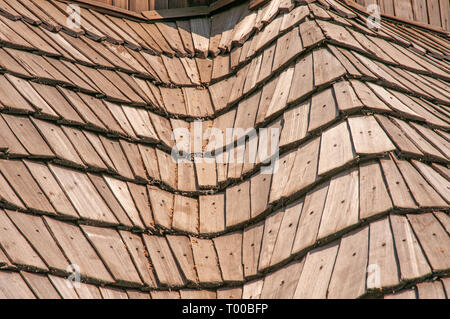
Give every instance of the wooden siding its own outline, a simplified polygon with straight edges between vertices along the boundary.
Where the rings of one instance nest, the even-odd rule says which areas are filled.
[[[355,0],[355,2],[361,5],[366,6],[377,2],[380,7],[382,13],[404,19],[411,20],[440,27],[446,30],[450,30],[450,0],[375,0]]]

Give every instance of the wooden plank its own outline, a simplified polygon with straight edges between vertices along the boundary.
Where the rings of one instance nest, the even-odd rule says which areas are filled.
[[[201,57],[204,58],[208,56],[209,46],[210,30],[210,26],[208,18],[196,18],[190,20],[192,37],[196,53]]]
[[[174,195],[171,193],[160,189],[154,186],[148,186],[148,190],[152,209],[154,216],[155,224],[166,229],[172,229],[172,220],[174,205]]]
[[[185,52],[183,42],[179,34],[176,23],[175,22],[161,21],[163,22],[158,22],[154,23],[154,24],[164,36],[168,43],[175,52],[180,55],[186,55],[186,50]]]
[[[35,110],[25,98],[15,88],[7,79],[3,74],[0,78],[0,84],[1,86],[0,91],[1,95],[0,100],[0,104],[2,109],[8,109],[15,110],[23,112],[34,112]]]
[[[448,232],[450,229],[450,216],[447,214],[443,212],[434,212],[434,213],[436,217],[441,223],[446,230]]]
[[[258,271],[261,271],[265,269],[270,266],[270,260],[271,260],[276,241],[280,227],[284,214],[284,210],[279,210],[272,214],[266,218],[265,223],[263,238],[261,246],[261,250],[260,255],[258,266]]]
[[[242,297],[242,288],[240,287],[236,288],[221,288],[217,290],[217,299],[241,299]]]
[[[0,149],[3,153],[6,151],[13,156],[25,156],[30,155],[14,134],[9,128],[3,117],[0,116]]]
[[[422,175],[439,194],[448,202],[450,201],[450,195],[448,191],[450,188],[450,184],[449,180],[442,176],[434,170],[429,166],[421,162],[412,159],[412,163],[418,170]]]
[[[420,283],[417,285],[417,289],[418,299],[446,299],[445,293],[441,282],[439,281],[436,281],[432,282],[426,282]]]
[[[103,299],[112,299],[116,300],[123,299],[128,299],[128,295],[126,294],[124,290],[113,288],[100,287],[100,291],[102,295]]]
[[[124,112],[135,132],[137,136],[144,139],[148,141],[157,141],[158,139],[156,132],[152,125],[147,111],[140,109],[124,105],[122,107]]]
[[[0,210],[0,243],[9,259],[13,264],[35,270],[42,271],[48,271],[47,267],[39,255],[35,251],[21,234],[8,217],[8,215],[2,210]]]
[[[265,279],[260,279],[254,281],[245,283],[243,287],[242,299],[260,299],[260,296],[263,288],[264,280]]]
[[[352,169],[332,178],[330,184],[319,230],[317,239],[322,239],[332,235],[358,223],[359,219],[359,201],[354,199],[359,198],[358,169]]]
[[[384,182],[380,167],[378,162],[367,162],[369,163],[360,164],[359,169],[359,189],[360,211],[359,215],[361,220],[363,220],[390,211],[393,207],[391,199],[389,196],[388,191]]]
[[[326,22],[327,21],[318,20],[317,22],[319,26],[323,31],[325,35],[331,42],[336,43],[340,45],[343,45],[350,48],[363,51],[364,50],[360,43],[347,31],[347,29],[334,23]]]
[[[127,159],[133,174],[135,180],[147,182],[147,178],[141,156],[140,156],[137,144],[132,143],[124,141],[125,140],[120,140],[119,142]]]
[[[417,207],[401,174],[397,167],[393,161],[389,159],[381,159],[380,161],[383,171],[384,177],[386,181],[393,203],[394,207],[398,208],[409,209],[413,209]]]
[[[194,192],[197,190],[197,186],[194,167],[194,163],[193,163],[189,161],[180,161],[178,162],[177,171],[177,183],[178,181],[177,189],[181,191],[188,192]]]
[[[286,195],[285,188],[289,186],[288,183],[289,178],[294,162],[296,158],[297,152],[292,151],[282,156],[279,160],[278,169],[274,173],[272,178],[272,182],[270,194],[269,199],[269,203],[274,203],[282,198]]]
[[[367,260],[368,258],[368,241],[369,231],[368,226],[344,236],[341,240],[340,247],[328,289],[328,298],[332,299],[349,298],[356,298],[364,294],[365,290]]]
[[[300,216],[302,212],[304,202],[305,201],[301,200],[287,206],[284,213],[283,219],[281,223],[277,238],[275,243],[272,256],[270,262],[270,266],[274,266],[290,257],[291,251],[295,236]]]
[[[176,190],[177,188],[177,164],[174,158],[169,154],[159,149],[156,149],[156,154],[158,159],[158,163],[160,174],[162,181],[168,185],[172,188]]]
[[[174,84],[179,85],[188,85],[192,84],[191,80],[187,74],[185,69],[179,58],[171,58],[164,56],[166,55],[161,55],[162,58],[168,74],[169,74],[170,79]]]
[[[192,300],[199,299],[205,300],[208,299],[216,299],[216,292],[205,290],[196,290],[182,289],[184,290],[180,290],[180,293],[181,299],[194,299]]]
[[[87,174],[90,180],[98,192],[105,201],[111,211],[117,219],[119,223],[128,227],[133,227],[133,224],[125,211],[105,181],[101,176],[91,174]]]
[[[263,54],[259,54],[258,56],[252,59],[248,72],[248,75],[244,85],[243,93],[245,94],[252,90],[257,84],[258,82],[258,78],[261,67],[263,56]]]
[[[111,160],[118,173],[129,180],[133,180],[134,178],[131,168],[121,147],[119,141],[111,140],[113,139],[108,139],[102,135],[100,135],[100,140],[107,154]]]
[[[225,230],[225,194],[221,193],[214,195],[207,195],[199,197],[200,212],[200,234],[208,234],[217,233]]]
[[[420,207],[447,207],[446,203],[433,187],[429,185],[426,181],[409,162],[402,160],[395,160],[414,198]]]
[[[264,285],[261,294],[261,299],[291,299],[295,292],[299,278],[303,268],[304,264],[304,259],[300,262],[294,262],[266,276],[264,280]]]
[[[238,71],[235,77],[230,79],[233,83],[231,90],[229,94],[228,104],[233,103],[242,97],[245,81],[247,78],[248,72],[250,65],[247,65]]]
[[[243,234],[242,251],[242,261],[244,269],[244,274],[246,278],[252,277],[256,275],[258,271],[258,263],[264,229],[264,221],[252,226],[245,229]]]
[[[117,220],[116,219],[104,201],[98,193],[86,174],[80,173],[76,171],[67,169],[53,165],[49,165],[50,169],[55,176],[64,192],[65,192],[71,202],[81,217],[89,220],[98,221],[110,224],[116,224]]]
[[[58,244],[71,264],[77,264],[80,268],[82,277],[91,278],[104,283],[110,283],[114,281],[110,274],[97,254],[83,234],[79,227],[66,223],[57,221],[48,217],[44,217],[45,222]]]
[[[213,188],[217,186],[217,177],[216,164],[214,160],[215,159],[199,158],[195,160],[195,167],[197,179],[198,184],[200,188]]]
[[[229,94],[225,93],[230,91],[234,82],[232,79],[226,79],[221,81],[220,81],[210,86],[209,85],[209,89],[213,104],[216,112],[223,109],[227,106],[229,97]]]
[[[398,265],[397,266],[394,244],[388,217],[387,217],[370,224],[370,232],[369,255],[368,264],[369,264],[368,268],[375,267],[370,265],[376,265],[373,273],[369,272],[367,282],[367,289],[376,289],[393,287],[399,284],[399,274],[397,269]],[[373,278],[373,276],[379,276],[378,280]]]
[[[1,271],[0,274],[0,299],[37,299],[33,293],[18,273],[6,272]]]
[[[216,80],[221,79],[230,74],[231,73],[230,56],[228,55],[220,55],[216,57],[215,57],[213,61],[212,78],[211,76],[212,80]]]
[[[378,95],[378,97],[382,100],[393,109],[396,113],[416,119],[423,120],[423,117],[411,110],[408,106],[403,103],[393,95],[386,90],[380,86],[368,82],[368,86]]]
[[[96,170],[106,170],[107,167],[92,145],[90,143],[81,130],[66,126],[61,126],[64,132],[78,153],[85,164]]]
[[[151,298],[154,299],[180,299],[180,296],[178,291],[159,291],[155,290],[150,292],[151,294]]]
[[[273,95],[265,116],[267,118],[276,114],[283,110],[286,106],[292,82],[294,71],[294,67],[290,67],[281,74],[278,81]]]
[[[295,238],[292,247],[292,254],[296,254],[313,245],[316,241],[317,236],[322,215],[327,195],[329,184],[327,183],[317,187],[306,195],[302,211],[297,228]]]
[[[179,195],[175,195],[174,204],[173,220],[172,227],[173,229],[187,232],[195,234],[198,234],[199,228],[199,205],[197,200],[193,198],[188,197]]]
[[[34,216],[11,211],[7,210],[6,212],[9,217],[30,244],[36,251],[50,269],[56,270],[64,272],[66,271],[68,264],[67,260],[64,256],[52,237],[41,218]],[[12,254],[10,257],[14,259],[15,259]],[[27,252],[26,248],[23,252]]]
[[[183,91],[179,88],[169,88],[161,87],[160,90],[161,94],[164,104],[165,109],[170,113],[175,114],[179,114],[186,115],[185,102],[182,92]]]
[[[198,279],[192,250],[190,240],[187,236],[182,236],[168,235],[167,240],[173,253],[178,265],[182,272],[184,277],[187,281],[187,282],[196,284],[198,283]]]
[[[214,285],[222,283],[222,278],[220,270],[218,264],[219,264],[215,249],[214,248],[213,241],[208,239],[199,239],[191,237],[191,242],[195,264],[199,280],[199,282],[203,284]]]
[[[213,61],[209,58],[196,58],[196,61],[199,74],[201,83],[210,83],[212,75],[212,71]]]
[[[346,71],[340,62],[329,51],[325,49],[321,49],[313,52],[314,68],[314,85],[317,87],[333,81],[342,76],[346,73]]]
[[[120,230],[119,233],[122,240],[138,272],[140,277],[145,285],[151,288],[157,288],[157,283],[149,261],[148,256],[141,238],[137,235],[129,232]],[[120,251],[123,252],[121,248]]]
[[[191,33],[190,21],[188,20],[180,20],[175,22],[178,29],[179,34],[182,41],[183,46],[184,50],[189,56],[193,56],[195,52],[194,46]]]
[[[226,191],[226,228],[231,227],[245,222],[250,219],[250,181],[246,181],[242,183],[232,187],[228,187]]]
[[[74,286],[67,285],[67,280],[64,278],[59,277],[51,275],[47,275],[52,284],[61,296],[63,300],[64,299],[72,300],[75,299],[80,299],[75,289],[71,288]]]
[[[400,277],[401,281],[403,282],[412,280],[416,278],[423,278],[431,273],[431,269],[426,259],[418,241],[406,217],[397,215],[391,215],[390,218],[392,231],[394,239],[397,257],[399,265]]]
[[[90,226],[81,226],[81,228],[89,240],[93,245],[113,277],[117,284],[123,285],[138,286],[142,285],[142,282],[126,248],[124,243],[122,241],[118,232],[114,230]]]
[[[55,156],[47,144],[41,136],[30,120],[26,117],[19,117],[12,115],[2,114],[3,118],[7,123],[10,128],[21,143],[32,156],[43,158],[50,158]]]
[[[333,84],[333,88],[336,99],[338,110],[345,113],[349,113],[357,110],[363,107],[362,103],[357,96],[355,92],[348,81],[344,81]]]
[[[25,206],[13,189],[11,187],[5,178],[0,173],[0,200],[3,204],[7,204],[11,205],[16,208],[20,208],[24,210],[26,210]]]
[[[19,96],[17,97],[13,95],[12,97],[17,98],[16,103],[25,102],[21,108],[27,110],[25,111],[34,112],[36,108],[36,110],[41,113],[52,118],[58,117],[57,113],[53,109],[42,97],[33,87],[30,83],[22,79],[8,75],[5,77],[11,82],[3,81],[6,85],[3,90],[9,89],[11,90],[6,97],[10,94],[14,94],[16,90],[21,93],[23,97]],[[7,98],[5,101],[5,107],[11,106]],[[13,54],[17,52],[15,52],[9,52]],[[26,63],[24,60],[22,63]],[[26,107],[28,104],[28,108]]]
[[[85,136],[89,141],[91,143],[95,150],[101,158],[108,168],[110,170],[114,172],[116,172],[116,170],[113,163],[109,157],[99,137],[95,134],[88,131],[82,131]]]
[[[127,214],[134,226],[143,229],[144,225],[141,220],[139,213],[134,203],[133,198],[125,182],[108,176],[104,176],[104,178],[109,187]]]
[[[326,299],[327,291],[339,246],[338,242],[333,244],[320,248],[314,250],[308,253],[305,260],[302,272],[299,279],[294,295],[294,299]]]
[[[279,77],[272,79],[263,87],[260,101],[257,115],[256,119],[256,123],[257,125],[265,121],[267,111],[271,103],[278,81]]]
[[[149,198],[147,190],[145,186],[132,183],[128,182],[127,184],[130,192],[143,223],[147,228],[154,229],[155,223],[153,217],[152,210],[150,205]]]
[[[139,144],[138,146],[143,163],[146,169],[147,173],[150,177],[151,178],[155,180],[160,180],[160,176],[158,167],[157,156],[154,148],[147,146]]]
[[[36,296],[40,299],[50,299],[52,300],[61,299],[61,297],[55,288],[46,276],[25,272],[21,272],[22,277]]]
[[[317,44],[325,40],[325,37],[323,33],[317,24],[316,21],[312,20],[311,21],[307,21],[300,24],[299,28],[304,48],[308,48]]]
[[[307,6],[297,6],[291,11],[287,14],[284,15],[283,18],[280,30],[282,32],[288,29],[297,24],[309,15],[309,10]]]
[[[450,262],[448,246],[450,243],[450,239],[447,233],[436,218],[431,213],[427,213],[423,214],[408,214],[407,216],[423,250],[432,268],[433,272],[439,272],[447,270]]]
[[[274,59],[273,64],[272,70],[276,70],[287,63],[294,57],[303,51],[302,41],[300,37],[299,28],[295,27],[294,29],[282,36],[278,38],[277,43],[277,47]]]
[[[319,129],[333,121],[338,116],[338,112],[334,97],[331,88],[314,95],[311,100],[311,107],[310,111],[308,132],[311,132],[315,130]]]
[[[234,27],[231,39],[231,45],[241,45],[246,42],[251,34],[254,30],[255,22],[256,24],[257,13],[253,12],[243,11],[239,22]]]
[[[286,146],[294,142],[298,141],[302,139],[306,136],[308,123],[310,104],[308,101],[298,106],[285,112],[283,116],[284,120],[284,124],[280,140],[280,147]]]
[[[346,121],[329,129],[322,134],[322,139],[320,149],[320,155],[318,173],[319,176],[327,174],[340,167],[342,167],[350,163],[356,158],[351,144],[350,135]]]
[[[149,293],[145,293],[137,291],[127,290],[127,294],[129,299],[138,299],[136,300],[143,299],[151,299],[151,298]]]
[[[11,186],[29,209],[40,212],[44,212],[52,214],[57,214],[50,202],[36,182],[26,167],[22,162],[18,161],[0,160],[0,170]]]
[[[276,44],[272,45],[263,51],[262,56],[262,60],[260,64],[260,66],[259,73],[257,78],[256,83],[259,83],[266,80],[272,73],[272,69],[276,48]]]
[[[177,267],[177,265],[166,240],[164,237],[156,236],[151,236],[144,234],[143,238],[158,280],[161,285],[171,287],[176,287],[184,285],[184,281]]]
[[[220,236],[213,239],[214,245],[217,252],[220,267],[222,276],[224,282],[242,282],[244,278],[242,254],[242,245],[243,239],[242,232],[237,232],[235,233],[231,233]]]
[[[251,213],[251,218],[254,218],[265,211],[268,207],[269,192],[271,185],[272,175],[270,174],[259,173],[251,178],[250,183],[251,183],[250,187]]]
[[[394,122],[402,129],[405,134],[418,148],[425,156],[434,160],[442,161],[446,161],[448,159],[442,154],[425,139],[415,130],[409,125],[404,121],[394,118],[392,118]]]
[[[445,156],[450,157],[450,145],[449,141],[443,138],[439,135],[434,132],[430,129],[426,127],[419,125],[415,123],[411,123],[420,133],[421,134],[437,148],[438,148],[441,153],[445,154]]]
[[[390,112],[391,110],[388,106],[375,95],[364,83],[356,80],[350,80],[350,82],[354,89],[357,95],[365,107],[372,108],[381,111],[386,111]]]
[[[364,116],[362,117],[352,117],[348,119],[348,121],[352,137],[353,143],[356,153],[360,155],[377,154],[381,154],[395,150],[395,147],[377,122],[373,116]]]
[[[186,100],[186,107],[187,113],[191,116],[204,117],[213,115],[214,112],[210,96],[208,90],[201,88],[183,88],[183,92],[185,96]]]

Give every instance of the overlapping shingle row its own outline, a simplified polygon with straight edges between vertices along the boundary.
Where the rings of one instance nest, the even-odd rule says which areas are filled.
[[[255,11],[248,11],[246,3],[213,17],[155,24],[133,22],[84,9],[87,21],[77,30],[64,28],[64,4],[52,0],[39,10],[40,1],[22,0],[2,6],[0,20],[11,32],[2,33],[0,53],[0,173],[0,262],[2,281],[0,291],[7,297],[150,297],[137,291],[151,291],[151,296],[191,298],[200,297],[358,297],[378,291],[389,293],[431,278],[448,276],[449,262],[449,131],[448,41],[438,36],[432,47],[404,36],[399,25],[385,23],[380,31],[368,30],[359,14],[332,0],[329,9],[316,2],[280,8],[275,0]],[[267,175],[267,161],[276,157],[260,129],[280,129],[278,168]],[[186,152],[198,161],[174,162],[171,153],[173,146],[185,143],[187,137],[171,133],[178,128],[192,140]],[[85,284],[73,291],[65,285],[71,263],[79,267]],[[235,131],[231,139],[220,142],[207,131],[211,128]],[[378,288],[367,278],[371,264],[382,273]],[[210,160],[198,160],[205,151],[213,151]],[[159,50],[150,48],[150,39],[161,45]],[[428,291],[427,284],[418,283],[418,291]],[[201,131],[204,140],[196,141],[195,131]],[[245,130],[256,128],[255,135],[246,136]],[[258,158],[249,158],[255,145]],[[409,32],[423,32],[411,27]]]

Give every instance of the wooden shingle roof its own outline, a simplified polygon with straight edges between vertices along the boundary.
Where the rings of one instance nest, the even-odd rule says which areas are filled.
[[[373,296],[389,298],[436,298],[449,296],[450,246],[449,183],[450,133],[450,42],[447,34],[384,19],[380,29],[368,29],[365,14],[339,0],[301,1],[272,0],[251,11],[246,2],[209,17],[153,22],[128,19],[82,7],[80,28],[69,28],[65,23],[67,2],[31,0],[0,1],[0,298],[353,298]],[[192,142],[188,152],[193,159],[210,150],[215,155],[207,161],[172,161],[172,148],[185,140],[172,132],[178,127],[189,133],[200,130],[206,139]],[[279,159],[277,169],[267,175],[268,161],[275,158],[262,132],[264,128],[279,129]],[[76,264],[83,282],[74,289],[67,288],[66,280]],[[220,142],[208,129],[237,132],[231,139]],[[253,144],[258,147],[258,159],[249,160]],[[257,129],[250,138],[239,129]],[[236,141],[239,153],[232,152]]]

